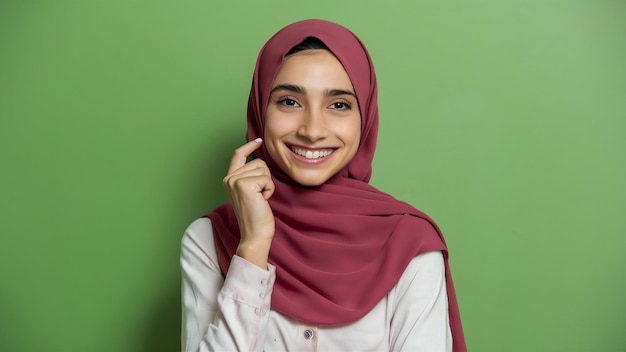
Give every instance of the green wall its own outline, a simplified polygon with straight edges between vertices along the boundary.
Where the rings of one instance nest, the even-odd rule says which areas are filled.
[[[226,199],[220,183],[233,148],[243,141],[245,108],[256,53],[265,40],[281,26],[298,19],[317,17],[338,21],[353,29],[369,47],[376,64],[380,86],[381,130],[372,183],[429,213],[439,222],[447,237],[469,347],[473,351],[626,351],[626,272],[626,46],[626,3],[622,1],[501,1],[320,1],[302,3],[291,1],[4,1],[0,3],[0,352],[59,351],[146,352],[177,350],[180,321],[178,252],[181,234],[191,221]]]

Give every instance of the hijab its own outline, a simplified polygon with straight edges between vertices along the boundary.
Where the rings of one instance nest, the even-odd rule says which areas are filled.
[[[322,325],[337,325],[351,323],[365,316],[397,283],[411,260],[417,255],[431,251],[441,251],[444,257],[449,314],[455,352],[466,351],[456,296],[448,263],[448,251],[441,231],[432,219],[407,203],[400,201],[368,184],[371,175],[378,128],[377,84],[373,64],[367,49],[351,31],[337,24],[323,20],[313,19],[292,23],[279,31],[262,47],[256,63],[248,105],[247,118],[248,138],[253,139],[264,135],[264,120],[273,81],[287,53],[308,37],[314,37],[323,42],[342,64],[353,84],[361,113],[361,141],[356,155],[340,172],[320,186],[308,187],[297,184],[278,167],[263,146],[254,154],[266,162],[272,174],[276,190],[268,201],[274,214],[276,228],[268,261],[277,268],[271,303],[274,310],[308,323]],[[226,273],[239,242],[239,227],[230,203],[226,203],[207,215],[212,221],[219,263],[222,273]]]

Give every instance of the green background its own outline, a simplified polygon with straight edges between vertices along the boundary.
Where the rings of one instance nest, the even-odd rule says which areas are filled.
[[[424,210],[438,221],[447,237],[469,350],[475,351],[626,351],[626,255],[626,3],[622,1],[349,1],[324,0],[304,2],[269,0],[261,1],[3,1],[0,11],[0,352],[36,351],[174,351],[179,348],[180,300],[178,254],[181,235],[190,222],[226,199],[220,183],[233,149],[244,141],[245,110],[255,56],[266,39],[278,29],[294,20],[315,17],[338,21],[355,31],[371,50],[379,78],[381,128],[372,184]]]

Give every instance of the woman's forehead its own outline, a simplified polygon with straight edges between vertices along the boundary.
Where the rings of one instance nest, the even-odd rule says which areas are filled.
[[[302,82],[326,82],[334,88],[348,89],[352,89],[352,82],[347,72],[339,60],[330,52],[326,50],[317,49],[299,52],[286,57],[280,67],[274,80],[273,86],[284,81],[294,80]]]

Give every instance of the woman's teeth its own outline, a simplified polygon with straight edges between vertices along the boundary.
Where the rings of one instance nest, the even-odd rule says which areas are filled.
[[[292,151],[295,153],[308,159],[317,159],[325,157],[329,155],[334,151],[333,149],[317,150],[313,151],[300,148],[296,147],[291,147]]]

